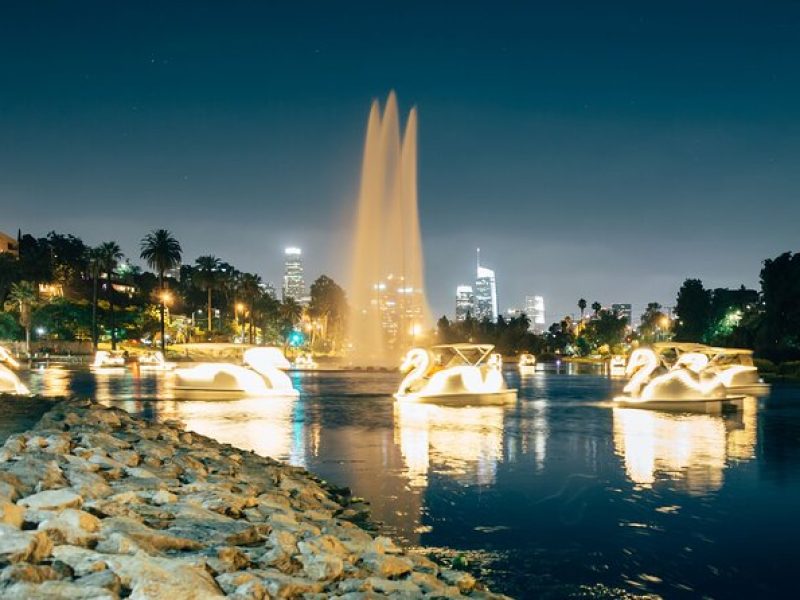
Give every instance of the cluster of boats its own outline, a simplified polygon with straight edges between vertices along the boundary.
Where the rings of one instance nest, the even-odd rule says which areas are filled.
[[[748,396],[758,396],[768,392],[769,386],[760,379],[750,350],[713,347],[694,343],[660,343],[634,350],[624,364],[624,373],[628,380],[621,395],[614,399],[615,405],[630,407],[715,412]],[[459,343],[412,349],[404,356],[400,369],[404,376],[395,395],[397,401],[457,405],[502,405],[517,400],[517,389],[509,388],[503,375],[503,360],[491,344]],[[123,370],[134,364],[140,369],[167,372],[176,391],[186,396],[241,397],[298,396],[286,371],[292,368],[313,369],[317,367],[310,355],[301,355],[292,366],[279,347],[257,347],[246,349],[241,364],[207,362],[179,368],[175,363],[167,362],[161,352],[150,352],[134,358],[120,352],[98,351],[90,368],[96,372]],[[18,363],[5,348],[0,347],[0,393],[29,394],[28,389],[11,369],[19,367]],[[531,373],[537,368],[534,355],[524,354],[519,357],[518,366],[520,373]],[[622,368],[622,357],[615,357],[612,367]]]
[[[616,403],[627,406],[677,410],[702,408],[713,412],[743,400],[745,396],[758,396],[769,392],[769,385],[762,381],[753,362],[752,351],[744,349],[721,348],[692,343],[658,343],[650,347],[639,348],[633,351],[624,370],[628,381],[623,389],[624,395],[615,398]]]

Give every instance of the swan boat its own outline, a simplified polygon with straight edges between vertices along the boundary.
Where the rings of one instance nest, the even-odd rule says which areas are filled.
[[[394,397],[399,401],[422,402],[456,405],[492,405],[513,402],[517,399],[517,390],[508,388],[502,374],[502,361],[500,356],[493,353],[494,346],[489,344],[471,344],[464,343],[433,346],[429,348],[414,348],[407,353],[400,368],[405,375]]]
[[[26,395],[30,394],[29,389],[22,383],[17,375],[7,365],[14,369],[19,368],[19,364],[16,360],[6,348],[0,346],[0,393],[7,394],[22,395]]]
[[[315,369],[319,366],[313,359],[312,354],[309,352],[299,354],[294,361],[293,368],[297,370],[311,370]]]
[[[153,351],[139,356],[138,361],[141,370],[170,371],[176,367],[176,363],[166,361],[162,351]]]
[[[716,347],[692,343],[675,343],[664,342],[654,344],[653,348],[665,364],[673,364],[683,354],[690,352],[702,353],[708,357],[708,363],[703,372],[718,375],[720,380],[729,392],[756,396],[768,394],[771,386],[761,379],[753,361],[753,351],[748,349]]]
[[[174,370],[174,389],[178,392],[185,392],[192,396],[207,397],[278,396],[285,397],[289,396],[294,397],[298,396],[298,391],[293,388],[291,380],[283,371],[291,366],[280,349],[274,348],[249,348],[243,355],[243,366],[229,363],[201,363],[192,367]]]
[[[738,407],[745,395],[731,394],[726,387],[720,374],[707,370],[709,359],[705,353],[687,351],[680,354],[672,365],[665,365],[658,353],[652,348],[639,348],[632,353],[626,368],[626,374],[630,379],[623,389],[625,395],[614,398],[615,404],[623,406],[664,410],[695,411],[718,413],[725,409]]]
[[[95,353],[94,362],[89,366],[92,371],[108,371],[125,369],[126,363],[125,356],[122,352],[115,350],[111,351],[99,350]]]
[[[521,374],[529,374],[535,372],[536,359],[534,355],[528,353],[524,353],[519,356],[518,363],[518,368]]]

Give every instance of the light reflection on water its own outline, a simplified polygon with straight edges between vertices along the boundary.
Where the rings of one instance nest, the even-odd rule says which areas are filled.
[[[395,403],[391,396],[399,377],[391,373],[309,373],[292,375],[301,397],[190,402],[176,398],[164,373],[102,372],[51,368],[27,373],[25,379],[33,391],[53,395],[79,392],[152,419],[181,419],[192,429],[224,442],[305,467],[371,501],[374,516],[409,543],[470,553],[497,588],[520,597],[546,592],[561,598],[581,584],[602,584],[670,596],[705,594],[719,597],[776,592],[788,584],[797,552],[771,553],[777,547],[793,548],[800,529],[794,511],[800,496],[800,397],[795,388],[779,388],[763,401],[747,400],[740,412],[725,415],[677,414],[610,406],[620,381],[564,368],[521,375],[508,369],[509,384],[520,387],[520,402],[512,406],[464,408]]]

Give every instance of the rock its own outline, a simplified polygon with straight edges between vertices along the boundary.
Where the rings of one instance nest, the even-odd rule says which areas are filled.
[[[85,575],[75,581],[82,586],[88,586],[106,589],[113,594],[120,595],[122,588],[121,579],[112,571],[107,569]]]
[[[128,517],[114,517],[102,521],[101,533],[104,538],[113,533],[121,533],[133,540],[142,548],[158,551],[169,551],[198,550],[205,546],[200,542],[152,529],[142,523]]]
[[[254,580],[243,584],[236,588],[234,592],[227,596],[233,600],[266,600],[268,592],[260,580]]]
[[[0,581],[14,583],[19,582],[40,583],[47,580],[56,580],[61,578],[60,574],[54,569],[47,565],[41,566],[24,563],[17,563],[9,566],[0,571]]]
[[[7,475],[13,476],[16,483],[15,487],[21,496],[28,495],[38,491],[61,488],[67,484],[62,471],[58,464],[51,455],[40,453],[36,455],[26,453],[21,455],[16,460],[0,465],[0,471],[5,471]],[[10,483],[10,478],[7,476],[2,478]]]
[[[476,580],[472,575],[466,572],[452,569],[442,569],[439,574],[443,580],[449,584],[457,587],[463,594],[470,591],[476,586]]]
[[[62,510],[68,508],[75,508],[80,507],[83,503],[83,498],[71,489],[51,489],[28,496],[18,501],[19,505],[30,508],[40,510]]]
[[[38,562],[49,556],[53,547],[52,542],[44,532],[37,532],[21,531],[10,525],[0,525],[0,563]]]
[[[203,600],[207,598],[223,597],[223,595],[216,583],[202,567],[191,565],[179,559],[153,558],[142,555],[135,556],[116,556],[108,559],[109,567],[119,576],[123,585],[132,589],[130,599],[156,599],[165,598],[171,600]]]
[[[154,504],[158,505],[171,504],[176,502],[178,498],[176,495],[171,493],[166,490],[160,490],[152,495],[151,500]]]
[[[216,559],[217,563],[220,568],[215,569],[219,572],[230,572],[242,570],[250,565],[250,559],[241,549],[229,546],[218,548]]]
[[[390,594],[394,596],[404,596],[408,598],[418,598],[422,596],[422,592],[418,586],[411,581],[407,580],[400,581],[396,581],[375,577],[368,577],[365,583],[367,588],[379,592],[386,594]]]
[[[54,558],[70,567],[76,575],[81,576],[105,570],[108,566],[104,559],[104,555],[94,551],[79,547],[67,545],[60,545],[53,548],[53,554]]]
[[[257,572],[245,571],[239,571],[241,572],[225,573],[221,574],[216,577],[216,581],[225,594],[231,594],[239,588],[247,583],[260,580],[258,579]]]
[[[117,600],[120,596],[108,590],[100,587],[82,585],[78,582],[60,581],[46,581],[40,584],[28,583],[18,583],[3,589],[3,600],[29,600],[33,599],[50,600]]]
[[[78,493],[85,498],[103,498],[112,495],[113,491],[106,481],[104,477],[92,471],[75,468],[71,468],[66,471],[66,476],[71,487]]]
[[[278,571],[265,571],[260,574],[262,584],[271,598],[290,598],[297,597],[304,594],[321,592],[323,588],[322,584],[314,582],[310,582],[298,577],[284,574]]]
[[[81,510],[71,509],[65,509],[53,518],[41,522],[38,528],[48,533],[49,537],[59,544],[65,543],[78,546],[89,546],[96,542],[98,532],[100,528],[100,520],[94,516]]]
[[[386,579],[392,579],[400,577],[411,572],[413,564],[409,559],[390,555],[376,554],[368,554],[361,557],[361,564],[374,574]]]
[[[13,526],[18,529],[21,528],[24,518],[25,511],[23,507],[12,504],[10,502],[0,501],[0,523]]]
[[[338,578],[342,575],[344,568],[343,560],[338,556],[331,554],[315,553],[302,555],[300,559],[303,566],[303,570],[312,580],[321,581],[330,581]]]

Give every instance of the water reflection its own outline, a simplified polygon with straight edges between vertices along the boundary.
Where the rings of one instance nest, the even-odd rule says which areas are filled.
[[[399,443],[411,485],[417,487],[427,487],[429,471],[433,468],[467,484],[489,485],[495,482],[497,464],[502,457],[503,441],[503,408],[498,406],[474,407],[448,407],[425,404],[398,402],[394,404],[395,430],[395,442]]]
[[[747,397],[740,412],[722,416],[705,414],[676,414],[636,408],[613,408],[613,440],[616,453],[623,458],[626,475],[633,482],[642,487],[651,487],[663,476],[669,478],[681,489],[692,495],[700,495],[719,490],[722,486],[724,478],[723,474],[729,459],[748,460],[754,456],[757,434],[757,399]]]
[[[156,418],[160,420],[178,419],[184,422],[187,429],[226,443],[267,456],[289,460],[293,465],[306,466],[305,441],[302,415],[295,416],[295,410],[302,411],[302,406],[295,397],[276,397],[262,398],[254,397],[245,399],[213,402],[172,400],[159,403]],[[312,429],[311,438],[316,437]]]

